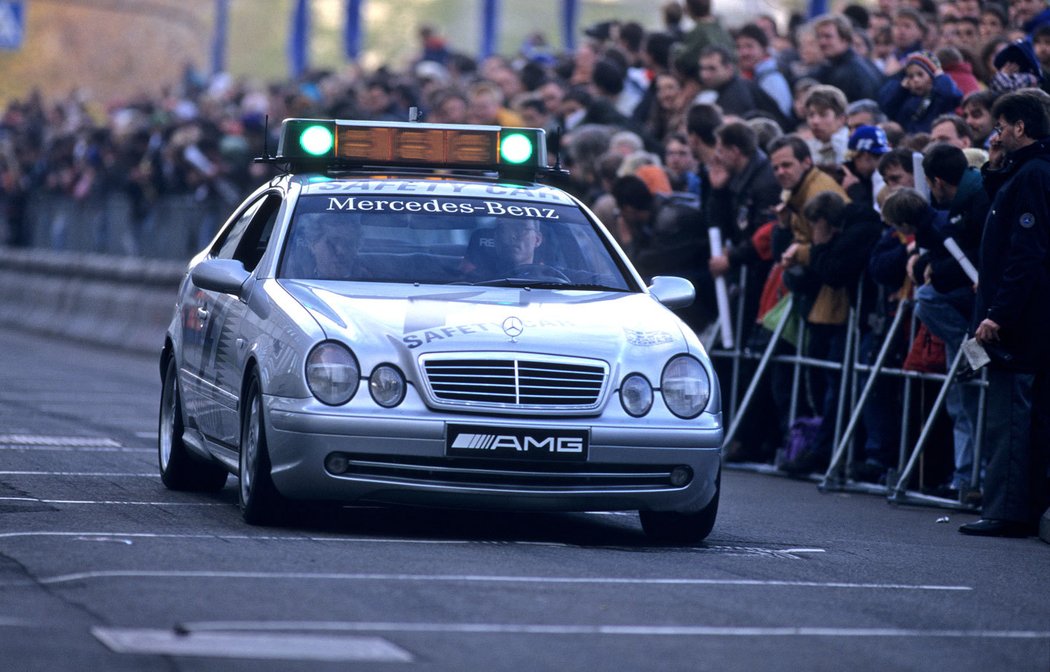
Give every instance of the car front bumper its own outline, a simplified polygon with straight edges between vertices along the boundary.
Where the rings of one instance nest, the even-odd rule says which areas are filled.
[[[581,511],[586,510],[644,510],[693,512],[704,508],[717,493],[722,430],[720,413],[705,413],[695,420],[667,422],[659,418],[633,419],[615,408],[595,417],[567,418],[440,413],[428,409],[412,393],[397,409],[379,409],[363,399],[339,408],[321,406],[313,400],[265,396],[266,433],[274,483],[282,495],[294,499],[505,509]],[[586,461],[522,460],[493,457],[467,458],[446,456],[446,435],[450,424],[480,425],[494,429],[586,429],[590,442]],[[325,466],[332,454],[346,459],[346,470],[335,474]]]

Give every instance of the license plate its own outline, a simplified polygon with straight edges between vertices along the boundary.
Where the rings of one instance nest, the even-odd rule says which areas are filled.
[[[587,459],[589,434],[586,430],[517,428],[448,424],[446,439],[446,456],[555,461],[583,461]]]

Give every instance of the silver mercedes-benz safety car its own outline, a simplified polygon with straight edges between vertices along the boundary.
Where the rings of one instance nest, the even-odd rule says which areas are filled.
[[[670,310],[692,303],[693,285],[681,278],[655,277],[647,287],[608,232],[578,199],[541,181],[550,173],[543,130],[474,126],[291,119],[284,121],[276,156],[262,158],[288,171],[261,187],[238,207],[208,247],[189,262],[160,358],[159,465],[164,484],[173,489],[218,490],[230,472],[239,477],[239,499],[245,520],[256,525],[275,521],[291,500],[571,511],[638,510],[645,533],[658,540],[685,542],[703,540],[713,527],[719,502],[722,417],[715,373],[697,336]]]

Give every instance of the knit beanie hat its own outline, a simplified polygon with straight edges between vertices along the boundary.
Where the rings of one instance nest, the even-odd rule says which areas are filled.
[[[927,72],[932,79],[943,73],[940,62],[934,53],[927,51],[916,51],[907,55],[904,65],[905,68],[911,65],[917,65]]]

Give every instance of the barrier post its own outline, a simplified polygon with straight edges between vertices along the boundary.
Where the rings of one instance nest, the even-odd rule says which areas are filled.
[[[909,460],[892,491],[889,499],[896,503],[904,502],[906,486],[910,479],[913,471],[924,449],[938,415],[944,404],[949,386],[953,384],[961,363],[964,354],[961,348],[954,359],[948,372],[947,377],[939,392],[931,409]]]
[[[893,343],[893,339],[903,320],[905,310],[898,310],[884,340],[874,363],[868,371],[868,377],[853,410],[850,420],[837,445],[830,462],[828,470],[821,485],[822,488],[829,488],[832,474],[838,469],[856,430],[857,426],[863,415],[862,411],[884,366],[885,362]]]
[[[740,405],[739,412],[733,415],[730,426],[724,438],[723,445],[728,445],[733,439],[748,408],[762,378],[772,359],[774,352],[791,315],[793,298],[788,298],[788,304],[775,328],[769,343],[766,347]]]

